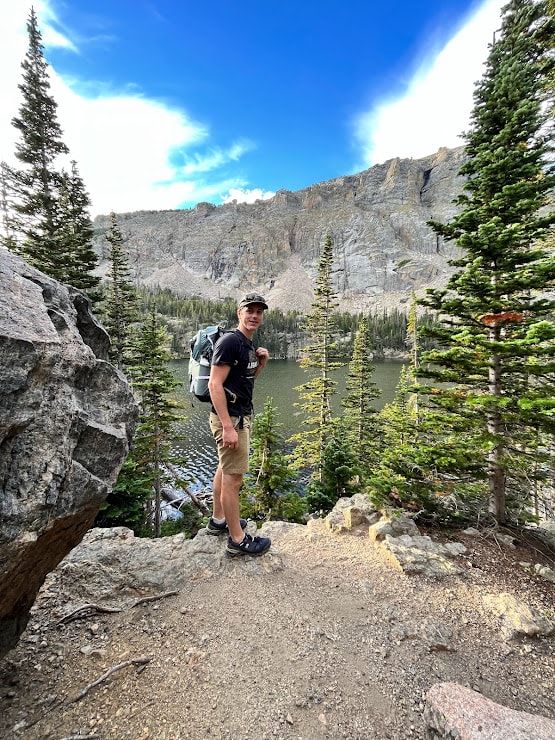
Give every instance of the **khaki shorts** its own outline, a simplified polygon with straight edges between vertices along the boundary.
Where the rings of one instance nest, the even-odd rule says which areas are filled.
[[[237,448],[228,448],[223,446],[223,428],[219,418],[215,413],[210,412],[210,426],[213,436],[217,443],[218,457],[223,474],[243,474],[248,472],[249,466],[250,436],[251,416],[242,416],[243,422],[242,428],[239,428],[240,417],[230,417],[238,434],[238,444]]]

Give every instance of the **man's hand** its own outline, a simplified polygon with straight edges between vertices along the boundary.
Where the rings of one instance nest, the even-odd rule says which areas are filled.
[[[265,348],[261,347],[256,350],[256,355],[258,359],[259,364],[255,374],[255,378],[264,368],[269,358],[269,351]]]
[[[238,445],[238,434],[236,430],[232,424],[227,426],[223,427],[223,446],[228,448],[235,449]]]

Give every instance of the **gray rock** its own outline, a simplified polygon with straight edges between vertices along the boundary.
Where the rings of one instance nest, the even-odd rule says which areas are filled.
[[[518,600],[512,595],[508,593],[502,593],[497,595],[489,594],[484,597],[484,604],[499,618],[502,635],[507,639],[513,639],[521,635],[535,636],[549,635],[555,633],[555,624],[545,617],[537,610]]]
[[[427,695],[424,713],[424,717],[428,725],[430,738],[450,738],[454,740],[552,740],[555,736],[555,721],[541,716],[511,709],[498,704],[476,692],[454,683],[443,683],[432,686]]]
[[[283,565],[281,557],[274,549],[260,558],[228,558],[225,549],[226,538],[206,534],[206,530],[202,530],[192,539],[186,539],[183,534],[156,539],[134,537],[132,530],[122,527],[91,529],[76,548],[72,550],[46,580],[44,591],[57,594],[57,601],[64,604],[63,611],[67,613],[85,603],[94,602],[119,608],[131,604],[138,598],[182,589],[192,577],[196,579],[207,578],[223,570],[233,571],[239,569],[243,572],[265,572],[282,569]]]
[[[132,393],[124,377],[106,361],[109,338],[92,314],[87,297],[35,270],[4,248],[0,248],[0,542],[1,558],[0,581],[0,653],[12,648],[27,623],[29,610],[45,577],[80,540],[89,528],[112,485],[127,454],[137,410]]]
[[[339,499],[332,510],[324,519],[326,528],[335,533],[349,532],[359,526],[372,524],[381,518],[381,514],[375,508],[369,496],[365,494],[356,494],[351,497],[344,497]]]
[[[380,547],[394,566],[405,573],[412,574],[417,573],[437,578],[443,576],[461,573],[463,569],[454,562],[457,557],[466,553],[467,549],[462,543],[454,542],[443,544],[435,542],[428,536],[422,536],[412,518],[404,515],[390,518],[385,517],[369,527],[369,538]]]
[[[555,550],[555,520],[547,520],[539,523],[538,527],[533,531],[537,534],[552,548]]]
[[[416,536],[420,534],[414,520],[409,517],[403,515],[390,518],[382,518],[376,523],[370,526],[369,531],[369,537],[374,542],[381,542],[385,540],[387,536],[394,537],[398,537],[403,535]]]
[[[547,566],[544,566],[540,564],[536,564],[534,567],[534,572],[542,578],[551,582],[555,583],[555,571]]]
[[[419,635],[428,645],[430,650],[435,651],[455,651],[453,640],[453,630],[449,625],[428,619],[420,626]]]
[[[500,533],[495,533],[495,539],[502,544],[511,549],[516,549],[516,545],[517,541],[515,537],[508,535]]]
[[[430,651],[455,651],[453,640],[454,635],[452,629],[449,625],[428,619],[421,623],[415,623],[397,622],[392,625],[392,639],[397,642],[401,642],[408,639],[419,639],[426,643]]]
[[[422,574],[434,578],[462,573],[463,569],[454,562],[454,558],[466,552],[466,548],[460,543],[450,543],[446,545],[432,541],[430,537],[419,535],[414,536],[406,535],[396,536],[386,535],[384,539],[380,544],[393,564],[399,569],[408,574]]]

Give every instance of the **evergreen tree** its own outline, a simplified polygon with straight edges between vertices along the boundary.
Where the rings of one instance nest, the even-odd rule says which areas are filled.
[[[2,162],[2,197],[4,245],[18,253],[31,264],[56,279],[89,293],[92,300],[99,299],[95,290],[100,279],[92,274],[98,261],[92,247],[92,224],[88,210],[90,202],[74,161],[70,173],[57,170],[58,160],[70,152],[62,139],[62,131],[57,119],[57,105],[51,94],[47,65],[44,58],[44,50],[35,12],[31,9],[27,26],[29,38],[28,52],[22,64],[23,80],[19,86],[23,99],[18,116],[11,121],[20,134],[14,153],[22,168],[11,167]]]
[[[424,518],[475,521],[483,517],[487,502],[481,483],[473,482],[482,475],[482,468],[477,451],[473,445],[473,428],[466,419],[451,420],[446,414],[427,403],[419,385],[413,381],[411,368],[403,366],[393,402],[385,406],[379,414],[384,431],[384,442],[379,464],[372,473],[368,490],[375,504],[404,508],[418,513]]]
[[[344,426],[341,420],[335,420],[331,429],[323,451],[321,465],[321,474],[319,478],[310,482],[307,495],[307,508],[309,512],[322,514],[329,513],[340,498],[352,496],[359,491],[361,486],[359,482],[361,473],[360,458],[348,437]]]
[[[380,391],[372,379],[375,368],[370,359],[370,337],[367,319],[363,318],[360,322],[358,331],[355,338],[353,354],[349,367],[346,379],[346,392],[342,402],[345,409],[344,414],[344,419],[347,435],[358,455],[359,465],[365,477],[373,470],[380,456],[383,441],[379,415],[376,408],[372,405],[372,401],[380,396]]]
[[[10,245],[31,264],[57,279],[60,268],[58,234],[59,217],[58,196],[61,176],[54,165],[60,156],[68,153],[68,149],[62,139],[62,131],[57,119],[57,105],[50,93],[50,85],[47,67],[44,57],[42,39],[35,12],[32,8],[27,25],[29,40],[28,51],[22,64],[23,80],[19,86],[23,99],[18,116],[11,121],[22,137],[16,145],[15,157],[22,163],[22,169],[8,168],[8,181],[13,200],[7,227],[14,238]]]
[[[93,230],[92,221],[89,214],[90,200],[78,171],[76,161],[71,161],[71,172],[62,171],[59,194],[58,227],[58,247],[60,258],[59,273],[57,279],[64,283],[69,284],[87,293],[92,300],[99,300],[99,294],[96,289],[100,282],[100,278],[92,273],[99,262],[92,246]]]
[[[150,534],[147,525],[147,519],[152,490],[152,484],[150,471],[144,469],[144,465],[139,464],[132,449],[122,467],[117,480],[106,500],[100,509],[93,526],[100,527],[113,527],[122,526],[132,529],[137,536],[144,536]]]
[[[336,355],[336,343],[334,339],[335,319],[334,310],[337,306],[337,294],[332,285],[333,245],[331,237],[328,233],[325,238],[322,253],[319,261],[315,289],[315,298],[312,304],[312,310],[307,317],[307,327],[312,343],[304,348],[304,355],[300,361],[301,367],[306,370],[314,371],[316,375],[298,388],[301,400],[299,405],[307,415],[303,422],[309,429],[294,436],[292,440],[296,445],[292,458],[293,467],[297,469],[312,469],[312,476],[320,479],[324,448],[328,440],[332,416],[330,399],[336,392],[337,382],[331,376],[331,371],[342,364],[334,359]]]
[[[140,479],[149,481],[152,494],[147,521],[148,526],[156,537],[160,537],[161,529],[160,506],[162,485],[168,478],[167,469],[169,464],[177,462],[171,452],[171,442],[176,439],[171,434],[173,425],[182,417],[177,414],[177,409],[182,407],[170,397],[171,392],[180,384],[167,367],[170,357],[167,349],[168,337],[159,324],[159,320],[154,306],[149,317],[138,330],[131,345],[131,362],[129,369],[132,385],[139,397],[140,415],[131,453],[131,459],[136,465],[135,472]]]
[[[546,207],[555,183],[552,161],[553,110],[553,86],[545,82],[553,79],[554,20],[543,1],[512,0],[504,7],[501,32],[490,48],[485,75],[476,87],[470,131],[465,134],[467,159],[460,172],[467,177],[459,203],[463,209],[449,224],[432,223],[433,231],[463,248],[463,257],[450,263],[457,268],[444,291],[430,290],[423,304],[439,312],[442,325],[426,329],[440,346],[424,355],[419,375],[441,383],[431,398],[452,416],[466,418],[470,427],[477,424],[487,477],[491,512],[499,523],[513,516],[507,505],[507,495],[521,476],[531,472],[523,460],[533,447],[534,430],[540,429],[550,434],[554,431],[555,326],[553,322],[555,274],[554,251],[542,243],[555,217]]]
[[[241,492],[242,511],[244,515],[259,521],[274,519],[293,521],[300,521],[304,512],[304,504],[298,495],[293,492],[295,484],[294,475],[288,464],[284,449],[284,441],[280,431],[281,424],[277,420],[277,411],[272,398],[267,397],[263,412],[254,416],[251,444],[252,450],[249,463],[250,472],[246,476]]]
[[[12,230],[11,221],[11,215],[13,207],[13,191],[10,185],[12,171],[5,162],[0,162],[0,200],[2,212],[2,241],[3,245],[12,251],[17,252],[17,243]]]
[[[138,316],[138,298],[136,290],[131,282],[127,258],[123,246],[123,237],[118,225],[116,214],[111,212],[111,227],[106,236],[109,246],[110,269],[105,287],[105,297],[101,312],[104,325],[111,339],[111,345],[110,356],[112,361],[118,368],[122,369],[126,366],[132,327]]]
[[[394,448],[414,441],[414,427],[416,423],[416,418],[413,411],[413,406],[410,402],[411,382],[410,369],[404,364],[401,369],[393,401],[383,407],[380,415],[384,423],[385,447]]]

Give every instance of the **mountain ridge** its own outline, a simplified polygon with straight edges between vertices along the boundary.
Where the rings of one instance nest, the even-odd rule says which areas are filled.
[[[461,192],[463,180],[458,173],[464,161],[464,148],[440,149],[435,154],[419,159],[392,159],[356,174],[321,182],[295,192],[280,189],[273,198],[251,204],[232,202],[218,206],[203,202],[188,210],[132,212],[118,215],[118,224],[125,239],[132,279],[139,285],[167,288],[184,297],[237,297],[248,289],[263,292],[271,308],[309,310],[313,297],[312,288],[324,237],[328,231],[333,238],[335,263],[334,279],[340,310],[357,311],[407,307],[412,291],[420,295],[428,287],[443,287],[452,271],[447,262],[458,255],[458,248],[439,239],[428,225],[428,220],[449,221],[457,212],[454,200]],[[100,259],[99,273],[105,274],[109,266],[106,233],[109,227],[109,216],[96,217],[94,243]]]

